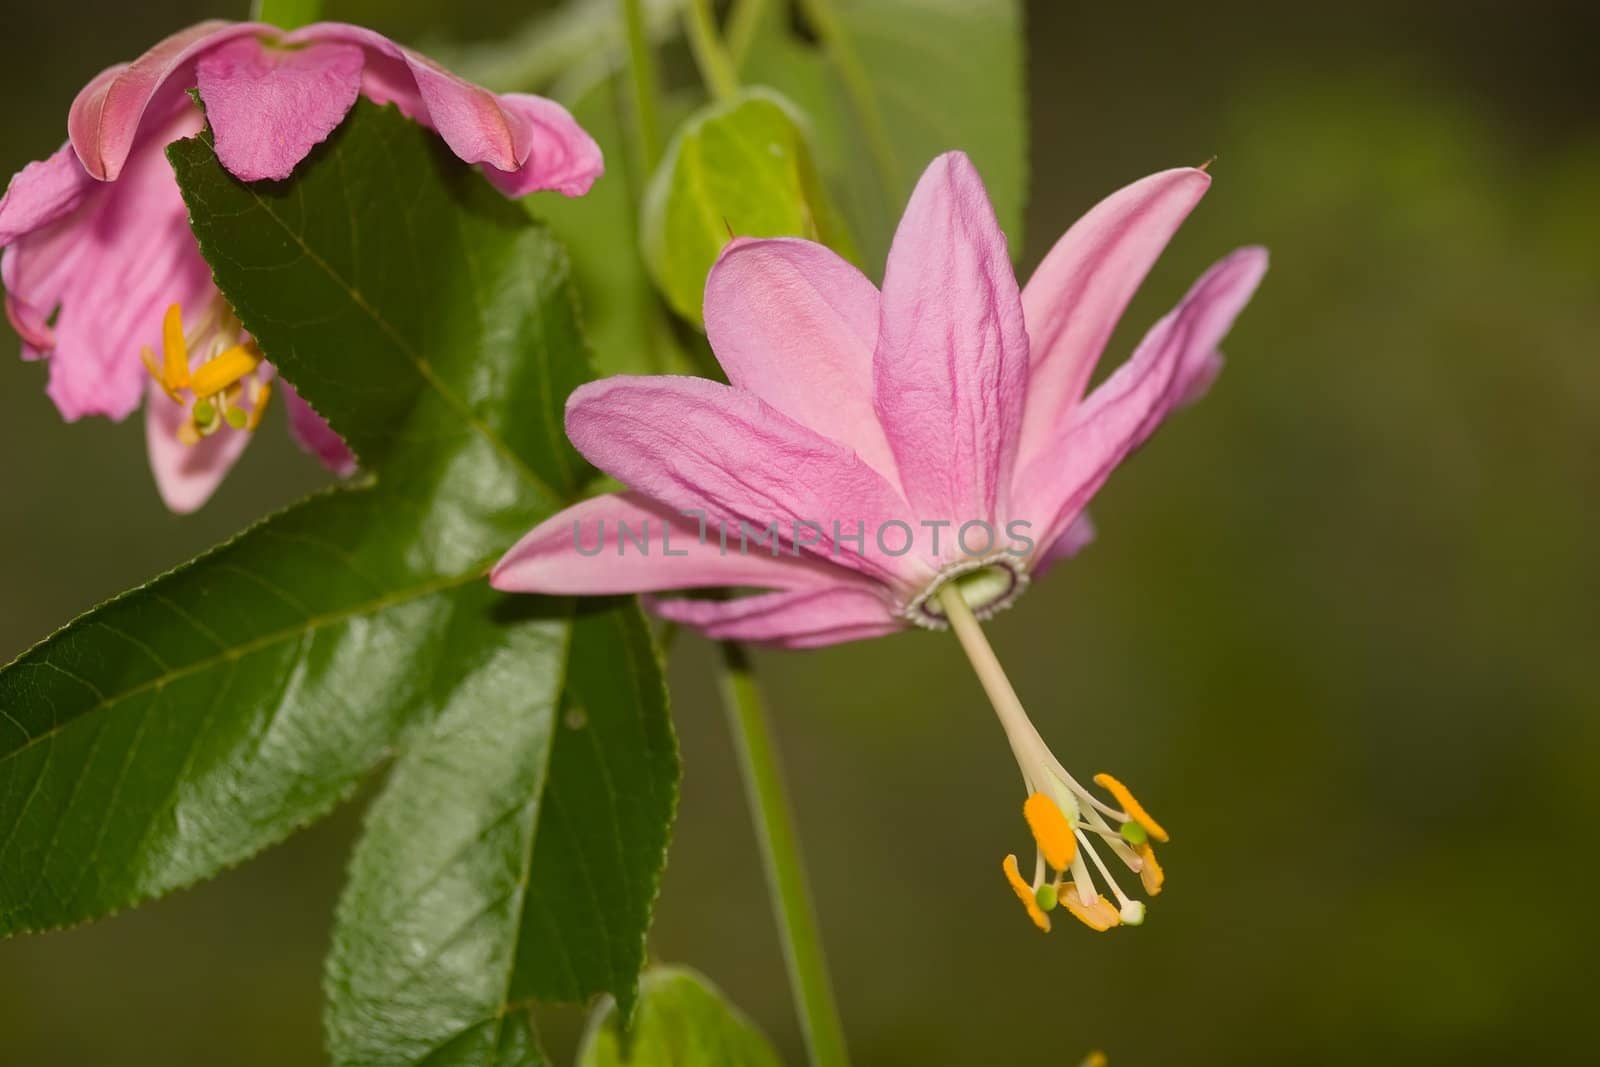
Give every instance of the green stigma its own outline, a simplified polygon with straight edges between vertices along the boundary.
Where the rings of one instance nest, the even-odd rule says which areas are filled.
[[[1124,840],[1131,844],[1136,846],[1144,844],[1148,841],[1148,834],[1144,826],[1135,821],[1129,821],[1121,826],[1120,833]]]
[[[1035,892],[1035,900],[1039,908],[1046,913],[1053,911],[1056,907],[1058,902],[1057,889],[1052,885],[1047,883],[1039,886]]]

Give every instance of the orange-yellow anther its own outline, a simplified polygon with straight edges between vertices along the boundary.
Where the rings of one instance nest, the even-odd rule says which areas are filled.
[[[1070,866],[1077,853],[1077,841],[1071,825],[1055,802],[1044,793],[1032,793],[1024,804],[1024,816],[1040,850],[1049,865],[1056,870],[1064,870]]]
[[[1086,925],[1097,931],[1105,931],[1120,924],[1121,918],[1119,910],[1102,894],[1090,905],[1084,907],[1076,889],[1069,886],[1060,896],[1059,903]]]
[[[1095,776],[1094,781],[1111,793],[1121,808],[1153,838],[1157,841],[1165,843],[1169,840],[1168,834],[1140,804],[1124,784],[1110,774],[1102,773]]]
[[[150,346],[141,346],[141,357],[151,377],[156,383],[174,403],[183,404],[184,400],[173,387],[168,384],[164,370]]]
[[[236,345],[198,367],[192,373],[190,386],[196,397],[207,397],[227,389],[255,370],[261,361],[259,354],[250,345]]]
[[[1160,893],[1164,882],[1164,872],[1156,859],[1154,848],[1146,841],[1137,850],[1142,863],[1140,874],[1141,881],[1147,893],[1152,897]]]
[[[1108,1058],[1102,1051],[1094,1050],[1089,1053],[1081,1063],[1079,1067],[1108,1067]]]
[[[1038,905],[1033,887],[1021,877],[1016,856],[1007,854],[1003,862],[1003,870],[1008,882],[1025,908],[1030,918],[1041,931],[1050,932],[1051,922],[1049,918]]]
[[[175,303],[168,307],[163,318],[162,334],[164,363],[160,380],[169,393],[189,385],[188,349],[183,333],[181,307]]]

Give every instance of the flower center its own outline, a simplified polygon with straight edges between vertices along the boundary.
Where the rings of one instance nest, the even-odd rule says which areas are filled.
[[[225,426],[251,432],[258,426],[271,394],[271,383],[257,372],[263,357],[254,342],[243,338],[242,327],[219,295],[192,335],[185,336],[179,304],[169,306],[163,320],[163,352],[159,361],[148,346],[141,353],[149,373],[173,402],[188,409],[188,415],[177,434],[179,442],[191,446]]]
[[[1096,846],[1103,847],[1137,876],[1150,897],[1159,893],[1165,877],[1150,842],[1167,842],[1168,834],[1117,778],[1104,774],[1095,776],[1095,783],[1110,794],[1117,807],[1097,797],[1075,779],[1053,755],[1034,726],[988,642],[960,586],[945,582],[937,597],[996,712],[1020,769],[1027,798],[1022,812],[1038,848],[1032,880],[1024,878],[1015,855],[1007,855],[1002,866],[1006,878],[1037,927],[1048,932],[1051,925],[1048,913],[1060,905],[1092,929],[1103,931],[1119,925],[1138,925],[1144,921],[1145,904],[1124,893]],[[1109,889],[1116,902],[1100,894],[1099,883]]]
[[[901,612],[902,617],[918,626],[935,630],[949,629],[949,618],[939,598],[945,587],[953,587],[978,620],[986,620],[1011,606],[1027,587],[1029,579],[1020,559],[1008,553],[999,553],[986,557],[964,560],[946,566]]]

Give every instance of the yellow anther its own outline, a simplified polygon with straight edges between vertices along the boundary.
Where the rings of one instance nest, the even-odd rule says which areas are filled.
[[[1077,841],[1071,825],[1055,802],[1044,793],[1032,793],[1025,802],[1023,810],[1025,818],[1041,852],[1050,866],[1057,870],[1064,870],[1070,866],[1077,853]]]
[[[1094,1050],[1089,1053],[1081,1063],[1079,1067],[1108,1067],[1108,1058],[1102,1051]]]
[[[175,303],[168,307],[164,315],[162,332],[164,364],[160,380],[169,393],[188,386],[190,379],[187,344],[183,334],[181,307]]]
[[[1094,781],[1111,793],[1114,798],[1124,811],[1136,822],[1145,829],[1149,836],[1160,842],[1166,843],[1169,839],[1168,834],[1140,804],[1123,783],[1108,773],[1102,773],[1095,776]]]
[[[164,371],[151,348],[147,346],[141,346],[141,357],[146,368],[151,377],[174,403],[183,404],[184,400],[173,387],[168,384]]]
[[[272,394],[270,382],[257,381],[251,391],[251,407],[245,427],[247,431],[253,431],[259,426]]]
[[[1147,842],[1138,847],[1138,854],[1142,862],[1140,873],[1141,881],[1147,893],[1152,897],[1160,893],[1164,882],[1164,872],[1157,860],[1152,846]]]
[[[1121,918],[1119,910],[1102,894],[1090,905],[1084,906],[1077,891],[1069,887],[1060,896],[1059,903],[1086,925],[1097,931],[1105,931],[1120,924]]]
[[[207,397],[227,389],[255,370],[262,358],[252,345],[236,345],[196,368],[192,375],[190,386],[196,397]]]
[[[1009,883],[1034,923],[1041,931],[1050,932],[1051,922],[1049,918],[1038,905],[1033,887],[1021,877],[1016,856],[1007,854],[1003,862],[1003,870]]]

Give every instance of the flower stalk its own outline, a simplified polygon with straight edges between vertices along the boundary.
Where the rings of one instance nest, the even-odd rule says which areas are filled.
[[[629,54],[629,65],[633,95],[635,129],[645,175],[653,173],[661,155],[662,137],[657,101],[657,80],[652,49],[648,37],[641,0],[620,0],[626,31]]]
[[[270,24],[286,30],[294,29],[317,22],[321,18],[322,0],[253,0],[251,6],[252,20]]]
[[[831,988],[794,822],[761,696],[744,649],[734,642],[722,643],[724,702],[752,817],[756,828],[774,916],[778,926],[796,1012],[801,1022],[811,1067],[847,1067],[849,1059],[835,997]]]

